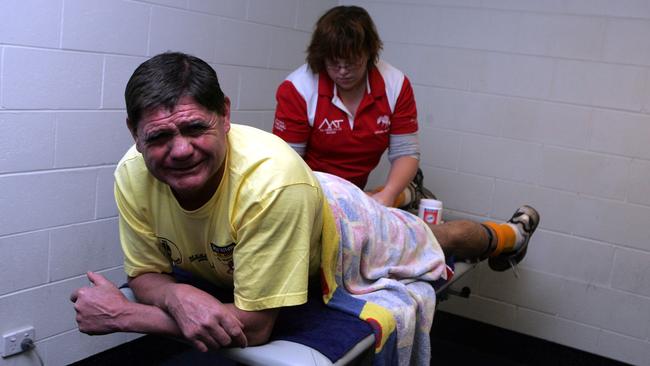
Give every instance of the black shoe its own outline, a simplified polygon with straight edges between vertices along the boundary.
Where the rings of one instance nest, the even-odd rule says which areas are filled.
[[[515,225],[521,235],[524,239],[523,243],[517,250],[504,253],[488,259],[488,263],[491,269],[497,271],[504,271],[513,268],[516,272],[516,265],[525,257],[530,238],[538,226],[539,220],[539,213],[532,206],[524,205],[515,212],[508,222]]]
[[[419,167],[413,180],[412,180],[407,187],[411,194],[411,201],[406,205],[401,208],[407,211],[410,211],[416,214],[419,208],[419,204],[421,199],[437,199],[435,195],[429,190],[423,186],[423,172]]]

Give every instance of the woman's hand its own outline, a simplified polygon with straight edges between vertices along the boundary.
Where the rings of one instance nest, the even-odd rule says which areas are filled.
[[[369,194],[372,198],[381,204],[385,206],[392,207],[396,207],[396,201],[399,194],[393,194],[384,189],[380,191]]]

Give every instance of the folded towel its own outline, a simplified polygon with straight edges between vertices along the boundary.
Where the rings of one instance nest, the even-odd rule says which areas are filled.
[[[324,243],[339,243],[334,247],[323,246],[321,254],[321,268],[323,299],[328,306],[355,316],[370,324],[376,336],[374,365],[428,365],[430,361],[429,333],[435,308],[435,292],[430,283],[447,276],[443,252],[434,236],[423,221],[408,212],[383,206],[347,181],[326,173],[315,173],[328,200],[336,227],[336,232],[323,232]],[[326,240],[335,237],[339,240]]]

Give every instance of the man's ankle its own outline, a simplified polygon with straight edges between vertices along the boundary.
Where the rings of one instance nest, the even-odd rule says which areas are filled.
[[[487,228],[489,233],[492,234],[492,241],[495,245],[490,245],[489,257],[494,257],[498,255],[516,250],[517,246],[517,236],[516,229],[511,225],[507,223],[499,223],[488,221],[483,223],[483,226]]]

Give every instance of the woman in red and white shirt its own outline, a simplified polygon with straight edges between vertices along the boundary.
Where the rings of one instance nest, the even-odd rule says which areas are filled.
[[[304,159],[313,170],[326,172],[345,178],[361,188],[365,187],[369,175],[379,162],[382,155],[387,149],[391,168],[383,188],[372,194],[373,198],[387,206],[393,206],[398,196],[415,176],[419,163],[419,154],[417,112],[412,88],[408,79],[401,71],[378,58],[382,44],[372,20],[364,9],[354,6],[338,6],[327,11],[318,21],[307,51],[307,63],[291,73],[279,87],[276,94],[277,102],[273,132],[289,143]]]

